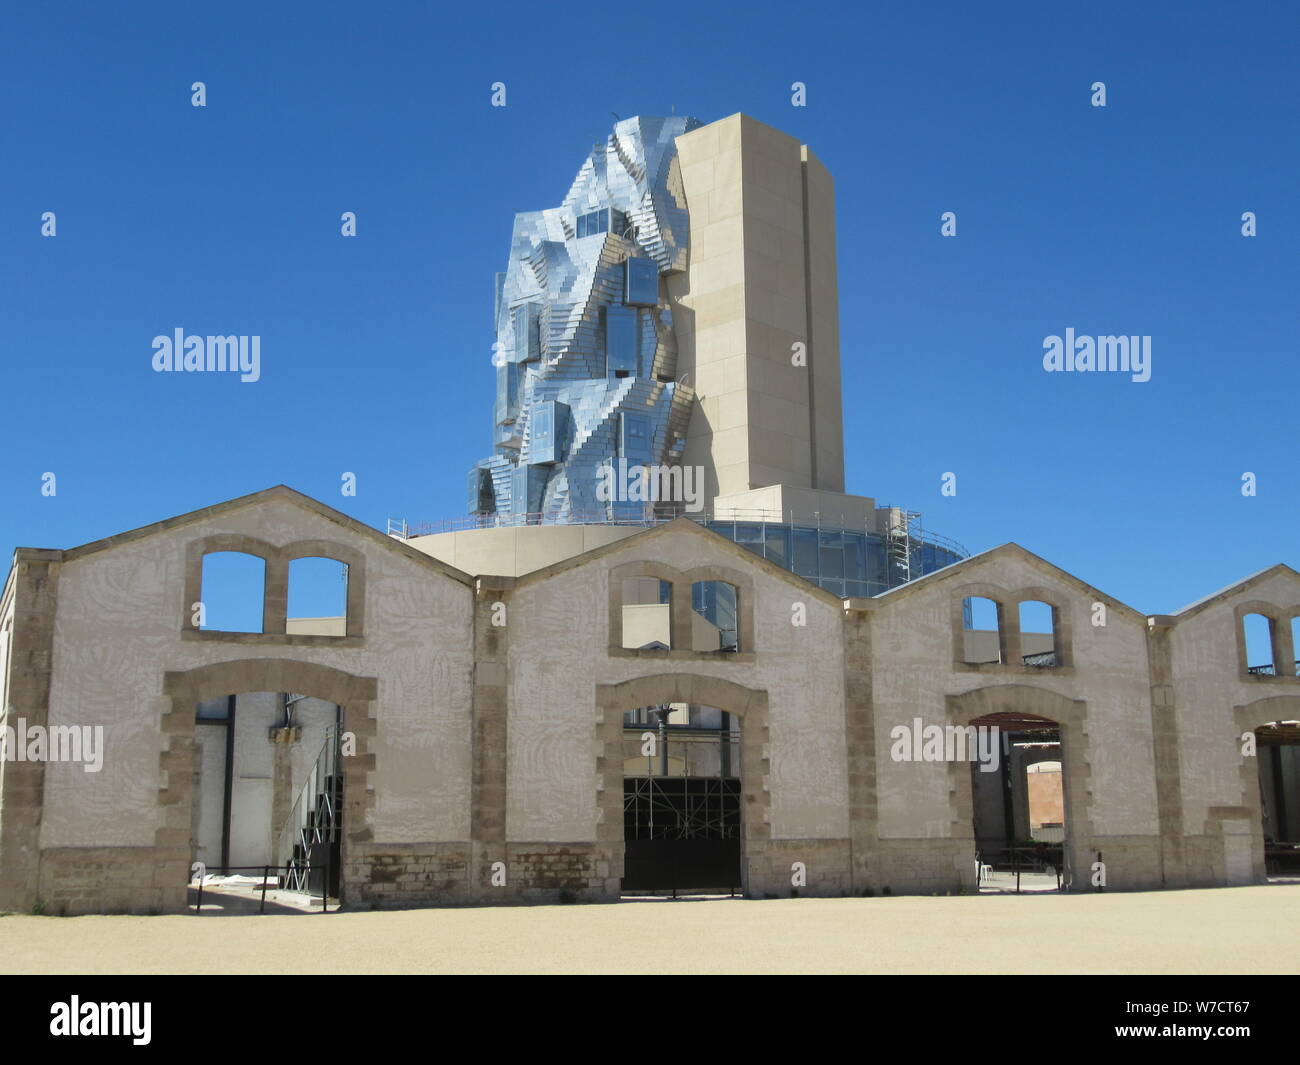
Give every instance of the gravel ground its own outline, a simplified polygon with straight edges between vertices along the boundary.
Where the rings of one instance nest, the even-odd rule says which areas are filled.
[[[680,901],[648,900],[599,905],[535,906],[252,916],[94,916],[66,918],[11,915],[0,919],[0,969],[7,973],[503,973],[1299,973],[1300,969],[1300,884],[1123,894]]]

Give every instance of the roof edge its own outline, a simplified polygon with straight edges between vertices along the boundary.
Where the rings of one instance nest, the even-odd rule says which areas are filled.
[[[382,543],[392,550],[468,587],[474,587],[474,577],[313,498],[286,485],[281,484],[158,521],[58,552],[61,561],[73,561],[162,533],[177,529],[274,499],[287,501],[341,526],[354,534]],[[47,549],[19,548],[18,552],[41,552]]]
[[[1145,623],[1147,615],[1069,572],[1014,542],[1008,542],[969,556],[959,561],[871,598],[887,607],[922,586],[930,586],[954,578],[959,572],[973,564],[996,557],[1007,555],[1018,557],[1034,566],[1045,568],[1068,583],[1094,596],[1097,600],[1137,621]]]
[[[756,566],[762,571],[785,580],[803,591],[836,606],[842,605],[842,599],[799,576],[747,550],[724,536],[683,515],[666,523],[650,527],[628,536],[602,545],[518,577],[516,588],[543,581],[612,553],[638,541],[646,542],[675,530],[712,539],[738,558]]]
[[[1287,573],[1300,578],[1300,573],[1285,563],[1279,562],[1249,575],[1229,585],[1190,603],[1169,615],[1175,623],[1192,617],[1213,605],[1243,591],[1270,576]]]

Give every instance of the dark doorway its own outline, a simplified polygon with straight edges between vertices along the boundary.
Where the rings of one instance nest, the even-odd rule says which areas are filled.
[[[734,716],[714,708],[681,703],[642,708],[624,715],[624,819],[625,861],[622,889],[630,893],[675,894],[682,892],[735,894],[741,887],[742,799],[739,721]]]
[[[1291,879],[1300,876],[1300,722],[1274,722],[1256,730],[1265,866],[1267,876]]]

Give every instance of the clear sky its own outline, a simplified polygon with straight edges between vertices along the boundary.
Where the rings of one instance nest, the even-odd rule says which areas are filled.
[[[1300,475],[1295,414],[1300,313],[1300,4],[1043,4],[447,5],[380,4],[9,4],[0,20],[0,415],[0,546],[68,547],[283,482],[382,529],[390,516],[427,521],[464,514],[467,468],[490,451],[493,272],[504,268],[513,211],[558,205],[590,145],[606,136],[616,115],[688,113],[708,123],[741,110],[808,142],[836,177],[848,490],[923,511],[926,524],[977,551],[1013,540],[1144,612],[1167,612],[1280,560],[1300,568]],[[175,331],[261,336],[261,380],[152,372],[152,338]],[[1043,371],[1043,339],[1066,332],[1151,336],[1152,378]],[[340,236],[341,212],[357,212],[358,237]],[[942,212],[957,213],[957,237],[940,236]],[[791,106],[792,82],[807,83],[807,107]],[[206,83],[207,107],[191,107],[192,82]],[[489,106],[495,81],[507,84],[507,107]],[[1256,212],[1258,236],[1241,236],[1244,211]],[[1107,107],[1090,106],[1095,81],[1106,83]],[[56,213],[57,237],[40,235],[45,211]],[[940,495],[943,473],[957,474],[957,495]],[[356,497],[340,494],[344,472],[357,475]],[[1258,476],[1257,496],[1242,496],[1244,472]]]

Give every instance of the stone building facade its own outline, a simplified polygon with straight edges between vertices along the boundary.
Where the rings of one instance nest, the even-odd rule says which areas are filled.
[[[625,714],[645,706],[701,705],[733,715],[741,733],[739,887],[750,896],[957,892],[976,886],[971,767],[965,760],[899,760],[894,736],[916,723],[958,726],[1033,717],[1057,724],[1064,772],[1067,887],[1087,891],[1099,860],[1110,891],[1253,883],[1265,878],[1259,759],[1246,740],[1259,729],[1300,719],[1292,620],[1300,616],[1300,574],[1280,564],[1175,614],[1146,617],[1013,543],[975,556],[874,598],[842,600],[684,517],[519,576],[465,573],[283,486],[69,550],[19,549],[0,600],[6,730],[103,728],[102,766],[11,756],[0,764],[0,910],[71,913],[182,909],[195,839],[196,707],[238,693],[293,692],[339,707],[353,748],[342,756],[342,902],[355,907],[619,897],[624,868]],[[693,582],[724,581],[737,590],[736,650],[627,646],[621,636],[621,588],[629,575],[666,581],[671,631],[689,631]],[[195,627],[205,554],[234,550],[266,560],[263,632],[231,633]],[[347,617],[340,636],[289,633],[285,610],[289,561],[313,555],[348,564]],[[1014,604],[1030,599],[1051,604],[1056,657],[1051,665],[1025,663]],[[967,662],[964,603],[973,595],[999,603],[998,661]],[[1241,624],[1248,612],[1273,619],[1273,671],[1251,670]]]

